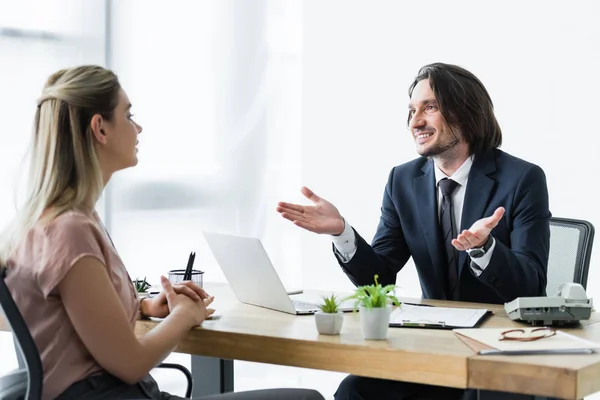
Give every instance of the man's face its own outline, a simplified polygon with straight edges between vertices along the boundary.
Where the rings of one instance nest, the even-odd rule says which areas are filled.
[[[452,130],[441,113],[433,91],[427,79],[419,81],[414,89],[408,106],[409,114],[409,129],[412,134],[416,144],[416,149],[418,154],[425,157],[431,157],[439,155],[457,146],[460,141],[460,136],[457,129]]]

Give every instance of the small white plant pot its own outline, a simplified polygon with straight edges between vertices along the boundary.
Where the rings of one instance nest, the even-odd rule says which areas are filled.
[[[315,318],[317,330],[319,334],[328,335],[337,335],[340,333],[343,323],[344,317],[342,312],[340,311],[336,313],[325,313],[321,311],[315,312]]]
[[[148,292],[137,292],[138,298],[143,299],[141,298],[146,298],[150,295],[149,294]]]
[[[385,340],[387,337],[389,326],[389,320],[392,308],[390,304],[383,308],[366,308],[362,306],[359,306],[359,313],[363,335],[365,339],[372,340]]]

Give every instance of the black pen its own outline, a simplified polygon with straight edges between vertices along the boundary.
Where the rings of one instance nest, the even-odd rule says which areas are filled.
[[[188,261],[186,268],[183,279],[185,281],[187,280],[191,280],[191,273],[194,262],[195,256],[195,252],[191,252],[189,256]]]
[[[400,302],[403,304],[413,306],[417,306],[430,307],[434,307],[433,305],[425,304],[410,303],[406,302]]]

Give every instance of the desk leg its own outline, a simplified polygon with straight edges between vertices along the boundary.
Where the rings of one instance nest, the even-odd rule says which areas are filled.
[[[233,392],[234,375],[233,360],[228,360],[210,357],[199,356],[191,355],[191,371],[193,378],[194,385],[192,395],[192,397],[197,397],[217,394],[229,392]]]

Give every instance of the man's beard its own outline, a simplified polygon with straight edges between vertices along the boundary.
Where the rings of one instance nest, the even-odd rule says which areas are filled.
[[[459,144],[459,139],[453,136],[450,136],[448,141],[443,143],[436,143],[431,147],[424,150],[420,155],[424,157],[434,157],[444,153],[448,152],[454,148]]]

